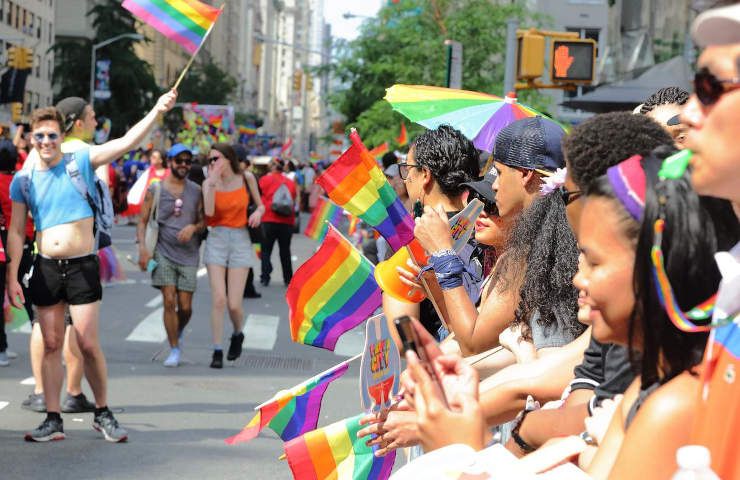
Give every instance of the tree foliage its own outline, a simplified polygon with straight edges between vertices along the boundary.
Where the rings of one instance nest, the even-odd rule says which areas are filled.
[[[228,103],[228,99],[234,94],[237,86],[237,82],[235,78],[222,69],[216,64],[210,61],[201,63],[195,62],[184,78],[180,85],[178,102],[195,102],[203,104],[223,105]]]
[[[356,126],[368,146],[374,146],[386,141],[391,142],[398,134],[402,117],[394,112],[383,99],[386,89],[396,83],[444,86],[446,81],[446,38],[463,44],[463,88],[471,90],[501,95],[503,87],[506,22],[508,18],[518,18],[521,24],[533,25],[536,20],[519,4],[496,5],[489,0],[404,0],[383,6],[376,17],[365,21],[357,39],[338,47],[339,60],[333,65],[334,75],[347,87],[333,96],[332,101],[336,109],[346,117],[350,126]],[[411,137],[422,128],[407,124]]]

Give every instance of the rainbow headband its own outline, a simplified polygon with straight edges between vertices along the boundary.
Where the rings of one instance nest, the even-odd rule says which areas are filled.
[[[645,206],[646,183],[646,178],[644,170],[641,164],[642,157],[639,155],[635,155],[607,169],[607,176],[616,196],[631,216],[636,220],[641,221]]]

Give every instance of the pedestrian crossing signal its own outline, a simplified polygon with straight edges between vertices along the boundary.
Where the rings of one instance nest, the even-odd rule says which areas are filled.
[[[578,39],[560,40],[554,39],[552,43],[551,60],[551,78],[553,82],[562,83],[572,83],[587,84],[593,82],[596,54],[596,42],[592,39]]]

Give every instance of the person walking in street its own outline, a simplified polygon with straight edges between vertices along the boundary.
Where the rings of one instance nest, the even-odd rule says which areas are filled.
[[[233,361],[241,355],[244,336],[243,331],[243,294],[249,268],[256,266],[256,257],[246,227],[258,227],[264,211],[253,176],[246,176],[242,172],[234,150],[229,144],[217,143],[211,147],[209,155],[209,173],[203,185],[204,209],[209,232],[206,242],[204,258],[208,273],[212,299],[211,318],[213,349],[211,368],[223,368],[222,336],[224,311],[227,307],[233,329],[226,360]],[[257,209],[248,217],[247,212],[250,201],[257,203]]]
[[[168,153],[171,173],[162,181],[153,183],[146,193],[137,230],[137,242],[139,246],[139,265],[142,271],[147,270],[151,261],[153,266],[152,275],[152,286],[161,290],[164,310],[163,319],[170,347],[170,354],[164,362],[164,367],[178,367],[181,358],[180,339],[192,313],[192,300],[197,284],[197,270],[199,262],[200,234],[205,229],[201,188],[187,178],[193,159],[192,151],[180,143],[172,146]],[[153,252],[148,252],[145,240],[146,229],[153,210],[159,227],[156,246]]]
[[[96,220],[100,220],[98,207],[100,200],[94,179],[95,169],[113,161],[142,140],[155,124],[158,116],[172,108],[178,95],[173,90],[160,97],[153,109],[121,138],[63,155],[61,147],[64,137],[64,117],[55,107],[36,109],[31,116],[32,143],[39,159],[26,164],[11,183],[12,217],[8,237],[7,295],[12,305],[21,309],[25,301],[18,274],[25,234],[25,219],[30,210],[36,224],[38,252],[29,286],[45,345],[42,374],[47,411],[46,419],[34,430],[26,434],[26,441],[44,441],[65,439],[59,399],[63,376],[61,360],[65,308],[69,307],[78,342],[85,361],[85,370],[95,397],[94,428],[102,433],[107,441],[124,442],[129,435],[119,424],[108,407],[107,390],[107,368],[98,337],[98,324],[100,301],[102,297],[96,241],[100,236],[99,227],[96,233]]]
[[[259,181],[259,187],[262,194],[262,202],[265,206],[265,213],[262,219],[263,239],[261,265],[261,283],[264,287],[269,285],[272,271],[271,254],[276,241],[278,245],[284,283],[287,286],[292,278],[293,271],[292,269],[290,245],[295,222],[295,203],[297,196],[296,184],[282,173],[284,166],[280,159],[274,158],[270,165],[270,172],[262,177]]]
[[[232,145],[236,155],[242,172],[246,178],[251,177],[257,186],[257,179],[251,168],[251,163],[247,157],[247,152],[243,145],[236,143]],[[256,291],[254,284],[254,267],[249,269],[243,296],[245,298],[261,298],[261,294]],[[250,240],[256,252],[260,252],[262,243],[261,228],[257,227],[253,228],[248,225],[247,230],[249,234]],[[248,215],[253,214],[258,207],[258,202],[250,202],[248,209]]]

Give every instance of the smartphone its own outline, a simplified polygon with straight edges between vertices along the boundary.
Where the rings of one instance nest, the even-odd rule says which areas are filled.
[[[404,315],[394,319],[395,326],[402,344],[402,355],[405,355],[408,350],[415,352],[422,365],[435,383],[446,406],[447,402],[441,383],[434,370],[424,348],[421,344],[420,340],[410,317]]]
[[[157,266],[159,264],[153,259],[149,259],[148,263],[147,264],[147,271],[148,273],[152,273]]]

